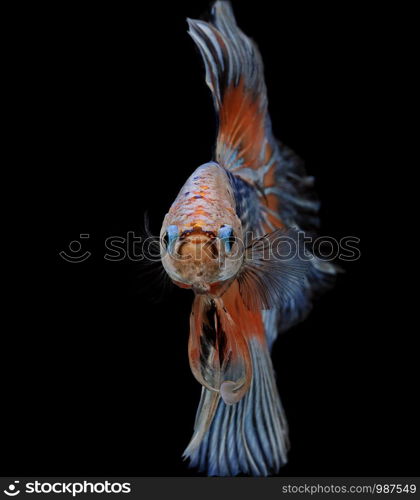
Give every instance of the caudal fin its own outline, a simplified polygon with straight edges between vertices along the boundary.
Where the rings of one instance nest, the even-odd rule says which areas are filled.
[[[253,376],[250,388],[244,397],[237,403],[233,405],[226,404],[217,394],[203,387],[200,403],[197,413],[193,437],[183,456],[190,459],[190,465],[212,476],[233,476],[241,474],[256,476],[265,476],[277,473],[280,467],[287,462],[288,438],[287,423],[278,393],[273,370],[267,347],[261,344],[260,339],[254,338],[249,343],[253,368]],[[209,413],[215,413],[210,426],[207,430]]]

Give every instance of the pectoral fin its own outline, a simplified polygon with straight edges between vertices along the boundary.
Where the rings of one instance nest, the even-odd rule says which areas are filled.
[[[312,256],[304,251],[303,241],[299,242],[299,233],[293,229],[280,229],[253,241],[245,251],[244,266],[238,278],[240,292],[246,306],[251,310],[268,309],[275,307],[283,309],[304,300],[308,281],[308,275],[311,265]]]

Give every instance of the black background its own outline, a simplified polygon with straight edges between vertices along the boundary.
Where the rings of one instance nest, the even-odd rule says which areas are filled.
[[[157,234],[166,212],[191,171],[211,158],[216,124],[201,59],[187,32],[185,17],[201,17],[208,9],[207,1],[143,2],[140,11],[121,6],[90,8],[69,5],[39,13],[34,33],[26,47],[29,96],[35,109],[32,124],[38,154],[28,213],[41,206],[43,215],[29,226],[37,233],[27,246],[41,251],[43,259],[30,261],[38,277],[20,282],[12,328],[4,338],[2,360],[3,414],[2,475],[193,476],[180,457],[191,436],[200,387],[189,371],[187,354],[188,318],[193,294],[173,287],[156,303],[159,288],[137,263],[126,261],[118,263],[104,261],[104,238],[133,231],[141,236],[145,210],[150,214],[152,232]],[[382,82],[376,73],[378,61],[387,54],[377,30],[381,13],[340,7],[311,7],[299,3],[235,2],[234,6],[239,26],[258,42],[265,64],[270,107],[275,135],[305,159],[308,173],[317,177],[316,187],[322,202],[322,233],[339,238],[349,235],[360,237],[361,260],[346,264],[335,288],[321,299],[308,319],[279,338],[272,353],[281,395],[289,421],[292,445],[289,464],[281,470],[281,475],[414,475],[412,411],[415,401],[413,355],[409,332],[392,322],[392,307],[378,299],[377,289],[388,286],[377,279],[389,273],[380,267],[381,248],[371,241],[378,220],[389,216],[375,201],[380,170],[374,136]],[[93,254],[86,262],[71,265],[57,255],[82,233],[91,234],[83,246]]]

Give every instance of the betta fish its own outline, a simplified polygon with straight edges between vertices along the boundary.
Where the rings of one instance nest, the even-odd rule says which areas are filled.
[[[335,273],[334,266],[319,259],[309,250],[284,257],[287,249],[299,245],[299,234],[318,223],[318,204],[312,191],[313,178],[306,175],[302,162],[290,149],[275,140],[271,128],[261,56],[255,43],[239,29],[229,1],[219,0],[213,5],[210,22],[188,19],[189,31],[204,61],[207,84],[211,91],[218,120],[218,130],[213,160],[198,167],[187,180],[164,218],[160,236],[161,263],[175,285],[194,291],[188,347],[190,367],[202,390],[192,438],[184,453],[191,465],[212,476],[252,475],[261,476],[276,474],[287,461],[288,444],[288,426],[278,392],[270,352],[277,335],[303,319],[310,310],[314,294],[325,288]]]

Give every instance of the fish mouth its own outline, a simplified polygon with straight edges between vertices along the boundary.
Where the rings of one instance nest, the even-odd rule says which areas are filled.
[[[199,226],[190,230],[183,231],[183,232],[179,237],[179,245],[177,249],[177,254],[182,258],[192,259],[195,261],[200,261],[203,263],[213,261],[219,257],[219,250],[218,239],[213,231],[204,231]]]
[[[193,237],[200,238],[198,237],[214,239],[216,238],[216,233],[212,231],[207,231],[203,230],[201,226],[195,226],[190,229],[185,230],[180,234],[179,238],[181,241],[188,237]]]
[[[174,251],[171,255],[171,265],[176,273],[178,282],[182,282],[190,286],[196,294],[205,294],[209,293],[211,287],[211,283],[219,281],[223,257],[220,247],[220,239],[211,231],[205,231],[200,228],[194,228],[182,232],[178,238]]]
[[[180,258],[205,263],[217,260],[219,257],[219,251],[217,241],[209,238],[191,237],[184,240],[186,241],[181,242],[177,250],[177,253]]]

